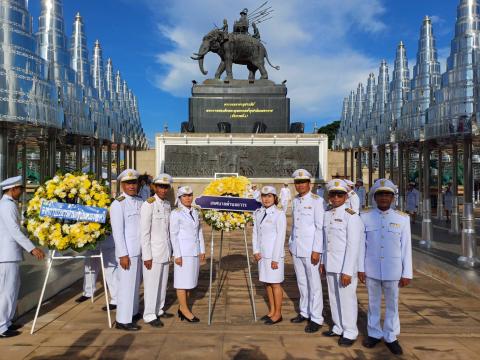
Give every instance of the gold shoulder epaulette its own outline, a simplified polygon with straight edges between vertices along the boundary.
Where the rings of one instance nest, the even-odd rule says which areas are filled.
[[[356,213],[356,212],[349,208],[346,208],[345,211],[351,215],[357,214]]]
[[[122,195],[122,196],[117,197],[116,200],[120,202],[124,200],[125,198],[126,197]]]
[[[151,204],[155,202],[155,197],[149,197],[146,201],[150,204]]]
[[[319,195],[312,193],[312,198],[317,199],[321,198],[320,197]]]
[[[395,212],[403,216],[410,216],[408,214],[404,212],[399,210],[395,210]]]

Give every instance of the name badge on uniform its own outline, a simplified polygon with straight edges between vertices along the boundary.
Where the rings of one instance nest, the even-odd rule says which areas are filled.
[[[306,206],[303,208],[308,209],[312,209],[312,207],[310,206]]]
[[[397,229],[401,227],[401,225],[397,223],[390,223],[390,227],[397,228]]]
[[[343,221],[342,219],[334,219],[334,221],[340,222],[344,222]]]

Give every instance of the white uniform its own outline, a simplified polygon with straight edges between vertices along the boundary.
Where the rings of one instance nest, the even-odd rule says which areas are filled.
[[[352,190],[348,192],[348,198],[345,204],[346,204],[347,208],[349,208],[351,209],[358,214],[359,214],[360,210],[360,201],[359,196],[355,193],[356,192]]]
[[[172,252],[169,231],[169,221],[171,209],[169,201],[160,199],[156,194],[143,203],[141,210],[141,233],[142,255],[142,261],[153,260],[152,267],[149,271],[144,265],[143,268],[144,290],[144,313],[143,318],[145,322],[151,322],[164,313],[163,308],[165,304],[169,269],[169,262]]]
[[[454,197],[453,193],[451,189],[449,190],[447,189],[444,194],[443,196],[444,198],[444,206],[445,210],[447,210],[451,212],[453,208],[453,201]]]
[[[33,243],[23,234],[20,228],[20,222],[18,206],[15,200],[8,195],[4,195],[0,201],[0,282],[1,286],[0,297],[0,334],[3,334],[12,324],[12,320],[15,314],[20,284],[19,264],[23,259],[23,254],[22,249],[30,253],[35,247]]]
[[[360,202],[360,208],[364,208],[366,205],[366,191],[364,187],[362,186],[358,187],[357,186],[354,190],[358,197]]]
[[[359,215],[345,205],[325,211],[324,226],[324,232],[326,243],[326,250],[324,254],[324,262],[327,275],[328,291],[330,303],[332,318],[334,325],[332,331],[337,334],[354,341],[358,336],[357,319],[358,308],[356,292],[358,278],[357,274],[360,252],[364,245],[364,227]],[[351,276],[351,284],[346,287],[341,286],[341,274]]]
[[[190,210],[181,204],[179,204],[178,208],[173,211],[170,216],[170,237],[173,249],[174,258],[182,257],[182,266],[174,264],[174,287],[177,289],[192,289],[196,287],[198,283],[199,271],[200,268],[199,255],[205,253],[204,239],[198,211],[193,206]]]
[[[118,273],[118,262],[115,253],[115,245],[112,234],[98,244],[102,252],[104,263],[104,269],[107,285],[110,295],[110,304],[115,305],[117,304]],[[93,297],[96,290],[96,284],[98,276],[101,271],[101,262],[99,258],[86,258],[84,264],[84,273],[83,296],[88,297]],[[98,254],[99,252],[95,250],[91,250],[87,254]]]
[[[141,266],[140,217],[140,210],[144,200],[137,196],[129,196],[124,193],[112,203],[110,210],[110,214],[112,229],[115,245],[115,253],[117,258],[125,256],[129,256],[131,264],[129,270],[124,270],[120,265],[118,268],[119,272],[118,281],[116,322],[123,324],[127,324],[132,322],[132,316],[137,314],[139,310],[139,288],[141,281]]]
[[[311,258],[312,252],[323,253],[324,246],[323,241],[323,231],[324,201],[319,196],[309,192],[302,197],[297,195],[293,201],[292,229],[289,241],[289,249],[293,257],[294,267],[300,294],[300,300],[299,307],[301,315],[320,325],[323,324],[323,302],[322,287],[319,270],[320,262],[316,265],[311,264]]]
[[[415,212],[415,214],[418,210],[420,194],[418,190],[414,188],[411,190],[407,190],[406,195],[406,211],[409,212]]]
[[[290,203],[291,197],[291,192],[289,188],[287,187],[283,187],[280,191],[280,201],[282,209],[285,213],[287,212],[289,201]]]
[[[258,262],[259,280],[265,283],[280,283],[284,281],[284,249],[286,230],[286,217],[284,212],[275,206],[272,206],[267,209],[263,207],[255,211],[253,216],[254,220],[254,224],[252,238],[253,254],[260,254],[262,259]],[[278,263],[278,269],[272,269],[271,264],[272,260]]]
[[[405,213],[390,209],[384,212],[375,207],[362,213],[361,217],[365,225],[366,242],[362,256],[360,257],[359,272],[365,272],[367,279],[367,288],[369,297],[368,316],[368,335],[378,339],[382,338],[389,343],[395,341],[397,336],[400,332],[400,324],[398,310],[398,297],[399,289],[398,285],[401,278],[412,279],[412,256],[410,223],[409,216]],[[386,311],[383,329],[380,322],[381,310],[382,290],[385,298]]]

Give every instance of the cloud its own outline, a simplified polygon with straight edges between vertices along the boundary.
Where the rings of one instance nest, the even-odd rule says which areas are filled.
[[[387,28],[380,18],[385,10],[380,0],[343,0],[340,5],[338,1],[324,0],[300,0],[278,1],[270,0],[269,4],[275,10],[273,19],[259,25],[262,38],[265,42],[272,63],[281,67],[280,72],[268,67],[270,78],[276,82],[288,79],[289,96],[292,100],[292,121],[301,121],[307,118],[333,119],[339,116],[343,97],[352,89],[356,89],[359,82],[364,82],[371,71],[377,72],[378,60],[370,57],[357,50],[351,40],[351,33],[379,34]],[[164,91],[180,97],[189,96],[192,79],[202,80],[203,77],[198,69],[198,64],[189,58],[198,49],[202,38],[215,24],[220,25],[226,15],[231,30],[241,8],[246,7],[252,10],[262,2],[255,0],[239,1],[229,0],[222,1],[214,0],[193,1],[189,0],[142,0],[151,10],[158,22],[158,35],[168,42],[170,49],[157,54],[156,58],[159,68],[153,79],[155,85]],[[205,60],[205,67],[209,72],[208,77],[213,76],[218,64],[218,56],[210,53]],[[245,69],[234,66],[234,77],[246,76]]]

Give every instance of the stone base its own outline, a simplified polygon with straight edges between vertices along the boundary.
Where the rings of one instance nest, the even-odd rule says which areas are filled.
[[[285,133],[289,132],[290,116],[290,100],[287,96],[287,89],[285,85],[279,85],[269,80],[233,80],[229,81],[210,79],[201,84],[195,84],[192,88],[192,96],[189,100],[189,122],[196,133],[219,133],[219,123],[226,123],[230,133],[250,133],[257,132],[256,127],[260,123],[263,128],[260,132],[275,133]]]

